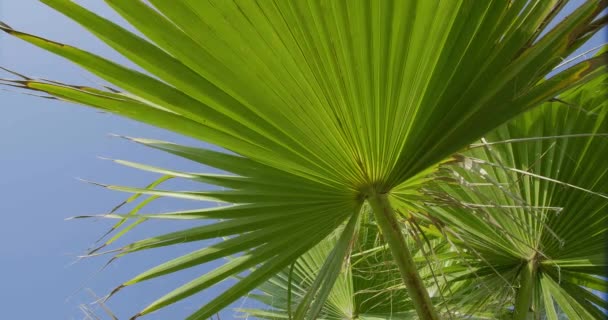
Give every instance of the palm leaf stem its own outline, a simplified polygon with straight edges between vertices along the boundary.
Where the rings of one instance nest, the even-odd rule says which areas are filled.
[[[535,286],[537,266],[537,259],[533,258],[523,265],[520,274],[520,286],[516,294],[513,318],[513,320],[524,320],[529,319],[531,311],[531,304],[533,297],[533,291]]]
[[[387,195],[383,193],[373,192],[367,199],[374,213],[375,219],[380,229],[385,240],[388,244],[395,262],[397,265],[410,298],[415,306],[418,316],[423,320],[440,320],[430,299],[429,295],[421,279],[398,222],[396,218],[395,213],[388,199]]]

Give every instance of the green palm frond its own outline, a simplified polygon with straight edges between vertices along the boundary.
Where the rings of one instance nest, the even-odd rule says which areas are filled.
[[[549,319],[557,319],[558,313],[573,319],[603,319],[604,315],[597,307],[606,308],[606,302],[601,294],[608,293],[606,267],[608,194],[601,192],[608,189],[608,102],[601,94],[608,76],[602,76],[512,120],[489,134],[457,158],[459,162],[446,162],[439,173],[424,178],[425,183],[403,193],[416,196],[428,203],[417,208],[411,204],[401,223],[404,234],[419,229],[418,234],[408,238],[418,269],[429,290],[433,301],[446,319],[509,319],[517,301],[526,301],[537,318],[541,313]],[[359,236],[327,301],[319,319],[408,319],[414,317],[414,308],[403,286],[399,273],[368,212],[358,232]],[[330,237],[298,259],[294,268],[286,268],[259,287],[262,293],[250,295],[271,309],[241,310],[262,319],[287,319],[306,294],[336,242],[334,237]],[[422,252],[431,245],[433,254]],[[410,223],[418,220],[419,227]]]
[[[516,315],[516,319],[524,319],[530,309],[535,314],[546,314],[549,319],[556,319],[556,310],[561,310],[571,319],[602,319],[606,316],[600,308],[606,309],[607,276],[608,193],[608,100],[602,95],[608,76],[603,76],[578,89],[572,90],[556,99],[518,117],[484,137],[482,141],[463,154],[458,168],[449,166],[455,176],[464,181],[462,186],[443,184],[437,186],[450,194],[444,201],[447,205],[431,207],[429,213],[446,225],[448,235],[464,239],[463,248],[475,253],[471,263],[478,265],[476,273],[466,272],[459,278],[468,284],[460,288],[462,299],[469,299],[502,291],[523,315]]]
[[[107,185],[109,189],[152,196],[223,202],[225,206],[182,212],[147,214],[107,215],[117,219],[173,219],[212,220],[209,224],[138,241],[118,249],[118,256],[180,243],[225,237],[224,241],[160,265],[122,284],[121,288],[207,262],[233,256],[227,263],[164,295],[136,315],[143,316],[192,295],[239,273],[242,280],[191,315],[189,319],[204,319],[251,291],[347,223],[352,226],[364,202],[369,202],[417,310],[426,319],[438,319],[415,270],[403,234],[392,226],[400,213],[413,205],[409,202],[421,196],[415,190],[437,166],[476,139],[510,119],[572,88],[593,80],[606,71],[606,53],[586,59],[547,78],[550,72],[607,23],[601,13],[608,5],[604,0],[589,0],[549,31],[545,27],[569,1],[292,1],[106,0],[109,5],[146,38],[140,36],[68,0],[43,0],[47,5],[71,18],[145,71],[139,72],[73,46],[45,39],[0,24],[0,30],[73,62],[120,89],[84,87],[28,78],[0,80],[5,85],[47,93],[61,100],[86,105],[214,144],[229,152],[220,152],[144,139],[132,140],[227,172],[223,175],[188,173],[123,162],[137,168],[218,186],[211,190],[178,191]],[[336,271],[349,247],[341,245],[324,264],[326,277],[319,280],[312,295],[326,294],[337,277]],[[564,256],[573,265],[574,257]]]

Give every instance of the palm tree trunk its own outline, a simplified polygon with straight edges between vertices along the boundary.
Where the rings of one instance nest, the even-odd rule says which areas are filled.
[[[401,230],[397,222],[393,208],[391,206],[386,194],[374,193],[368,197],[368,201],[373,210],[376,221],[380,228],[385,240],[388,244],[394,259],[398,267],[408,293],[416,309],[418,316],[423,320],[440,320],[432,304],[428,293],[419,275],[411,254]]]
[[[533,296],[534,282],[536,278],[536,272],[537,266],[536,259],[534,258],[528,262],[524,265],[520,273],[520,287],[517,292],[514,311],[513,320],[524,320],[528,319],[531,314],[530,309],[531,304]]]

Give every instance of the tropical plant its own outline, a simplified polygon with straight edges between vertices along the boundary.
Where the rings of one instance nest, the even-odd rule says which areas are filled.
[[[107,185],[111,189],[135,193],[130,202],[143,194],[151,196],[128,214],[105,215],[118,220],[117,229],[129,219],[136,220],[108,241],[107,245],[146,219],[208,220],[212,223],[138,241],[118,249],[117,257],[145,250],[224,236],[223,241],[159,265],[121,284],[118,289],[214,260],[230,257],[225,264],[166,294],[135,315],[134,319],[172,304],[237,274],[240,281],[192,314],[189,319],[207,318],[294,264],[300,256],[316,255],[311,249],[326,245],[328,254],[315,257],[322,265],[294,311],[297,318],[318,318],[342,270],[360,226],[371,219],[391,252],[382,256],[397,271],[389,279],[400,279],[406,290],[397,296],[422,319],[439,319],[439,307],[455,305],[480,309],[471,290],[478,285],[498,285],[506,273],[521,282],[514,304],[515,319],[523,319],[525,307],[553,299],[562,307],[576,304],[591,313],[591,306],[578,285],[597,280],[589,274],[602,274],[595,245],[591,245],[563,226],[566,213],[554,219],[543,210],[550,200],[537,190],[555,188],[521,174],[533,166],[537,153],[511,153],[484,145],[457,157],[471,142],[516,116],[581,85],[597,91],[606,68],[606,51],[555,72],[560,63],[608,22],[602,12],[608,5],[604,0],[586,1],[553,28],[546,28],[568,1],[551,0],[537,1],[193,1],[105,1],[145,38],[68,0],[42,0],[46,4],[69,17],[146,71],[142,73],[72,46],[34,36],[1,24],[2,31],[70,60],[117,87],[90,88],[31,78],[14,73],[22,79],[3,80],[3,84],[46,93],[62,100],[86,105],[214,144],[227,152],[188,147],[161,141],[132,138],[136,142],[222,170],[227,174],[188,173],[124,161],[119,163],[164,175],[146,189]],[[601,213],[605,198],[594,189],[606,184],[605,175],[590,168],[584,172],[593,177],[577,179],[580,165],[572,170],[546,172],[549,178],[569,185],[584,184],[575,192],[558,195],[556,207],[590,205],[589,216],[577,218],[585,225],[575,228],[601,238],[606,232]],[[226,206],[157,214],[141,214],[137,212],[158,196],[224,202]],[[450,184],[444,172],[457,172],[468,182],[491,171],[482,166],[499,163],[492,175],[497,191],[478,191],[477,187]],[[221,187],[210,191],[174,191],[157,189],[158,184],[175,176]],[[456,279],[432,273],[433,259],[447,259],[458,242],[467,247],[457,254],[467,265],[453,266],[450,274],[460,274]],[[403,217],[414,225],[421,218],[418,234],[438,234],[427,241],[428,249],[403,233]],[[524,119],[510,127],[502,127],[487,137],[511,139],[534,121]],[[462,205],[469,202],[492,207],[503,204],[500,199],[514,203],[501,220],[491,210]],[[506,241],[486,237],[497,230],[514,233]],[[557,114],[547,120],[549,129],[572,114]],[[587,152],[573,157],[581,161],[601,161]],[[575,244],[564,253],[554,244],[572,240]],[[561,157],[573,156],[548,150],[562,165],[569,166]],[[567,289],[554,280],[555,274],[567,277]],[[437,294],[452,288],[457,294],[438,299]],[[454,169],[458,162],[478,171]],[[586,134],[603,133],[599,124]],[[566,269],[562,273],[551,269],[554,264]],[[420,268],[415,262],[421,257],[426,261]],[[580,200],[591,193],[595,200]],[[510,297],[500,289],[495,295]],[[327,237],[336,243],[321,244]]]
[[[463,153],[454,156],[455,161],[444,164],[432,182],[420,189],[428,195],[427,202],[412,210],[405,209],[401,226],[409,241],[420,273],[442,318],[449,319],[465,315],[479,319],[537,319],[542,314],[548,319],[556,319],[559,313],[570,319],[603,319],[608,305],[605,294],[608,290],[606,278],[607,261],[606,216],[608,194],[592,190],[607,190],[608,100],[601,94],[608,76],[602,76],[520,116],[490,133]],[[387,248],[378,237],[377,227],[371,219],[364,219],[350,255],[343,266],[344,271],[329,290],[320,314],[323,319],[352,319],[354,314],[360,319],[410,318],[414,309],[407,297],[396,268],[384,255]],[[260,287],[263,293],[250,295],[273,309],[242,310],[259,318],[285,319],[296,310],[322,269],[323,261],[336,243],[335,237],[327,239]]]

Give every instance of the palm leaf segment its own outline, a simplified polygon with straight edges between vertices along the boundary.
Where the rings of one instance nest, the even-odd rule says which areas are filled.
[[[240,252],[244,255],[164,296],[137,315],[146,314],[184,298],[249,267],[262,266],[192,315],[191,319],[204,319],[244,294],[319,242],[341,223],[356,214],[364,198],[387,194],[394,202],[393,191],[416,184],[408,181],[496,126],[564,90],[593,78],[605,70],[603,56],[585,60],[541,82],[545,75],[605,24],[605,18],[595,18],[607,5],[606,1],[589,1],[545,35],[538,35],[567,1],[385,1],[326,2],[316,1],[106,1],[109,5],[147,38],[142,38],[68,0],[44,0],[46,4],[73,19],[147,72],[141,73],[75,47],[30,35],[1,24],[1,30],[70,60],[125,91],[74,86],[36,79],[4,80],[4,84],[44,92],[60,99],[87,105],[212,143],[238,154],[232,155],[148,140],[137,141],[229,172],[235,176],[217,176],[169,172],[173,175],[229,188],[230,191],[180,192],[114,187],[124,191],[193,199],[225,201],[235,206],[153,216],[167,218],[226,219],[217,223],[140,241],[122,248],[122,254],[189,241],[240,234],[219,244],[165,264],[123,284],[131,284]]]

